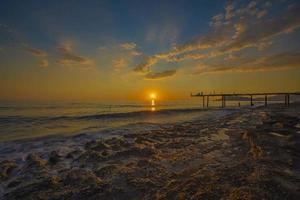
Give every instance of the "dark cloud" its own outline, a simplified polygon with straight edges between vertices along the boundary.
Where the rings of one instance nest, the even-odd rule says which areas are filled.
[[[176,70],[166,70],[166,71],[154,73],[149,73],[145,75],[145,78],[148,79],[161,79],[172,76],[176,74]]]

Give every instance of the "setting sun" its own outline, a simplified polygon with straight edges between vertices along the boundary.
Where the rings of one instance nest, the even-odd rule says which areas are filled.
[[[156,99],[157,95],[155,93],[151,93],[150,96],[151,99]]]

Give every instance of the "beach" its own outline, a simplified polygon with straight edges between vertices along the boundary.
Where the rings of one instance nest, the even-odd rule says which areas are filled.
[[[175,123],[149,124],[130,129],[121,128],[99,134],[78,134],[61,137],[55,136],[7,141],[1,143],[0,152],[0,178],[1,182],[0,193],[0,199],[151,199],[298,199],[300,195],[300,104],[295,103],[287,107],[276,104],[266,107],[262,107],[218,110],[213,114]]]

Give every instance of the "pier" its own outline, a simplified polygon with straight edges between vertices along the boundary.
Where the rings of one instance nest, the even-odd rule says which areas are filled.
[[[267,106],[268,104],[268,96],[277,96],[281,95],[285,97],[284,102],[285,106],[289,106],[290,104],[290,96],[293,95],[300,95],[300,92],[293,92],[289,93],[285,92],[280,92],[282,93],[223,93],[204,94],[202,93],[192,94],[191,92],[191,97],[198,97],[202,98],[202,103],[203,107],[209,107],[209,103],[210,97],[220,97],[221,99],[221,107],[226,107],[226,97],[233,97],[231,96],[240,97],[247,97],[249,98],[249,102],[251,106],[254,106],[253,100],[253,96],[260,96],[264,97],[264,105]],[[206,100],[206,106],[205,103],[205,98]]]

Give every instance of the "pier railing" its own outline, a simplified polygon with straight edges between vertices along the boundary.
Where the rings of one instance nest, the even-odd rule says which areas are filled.
[[[204,108],[205,106],[205,97],[206,99],[206,107],[210,106],[209,105],[209,98],[212,97],[221,97],[222,107],[226,107],[226,97],[230,97],[235,96],[237,97],[246,96],[250,97],[249,102],[250,100],[250,105],[252,106],[254,105],[253,100],[253,96],[264,96],[264,102],[266,107],[268,104],[268,96],[276,96],[280,95],[285,96],[285,100],[284,102],[286,106],[289,106],[290,104],[290,96],[293,95],[300,95],[300,92],[291,92],[289,93],[285,92],[281,92],[277,93],[271,92],[273,93],[219,93],[207,94],[199,93],[195,94],[191,94],[191,97],[202,97],[202,103]]]

